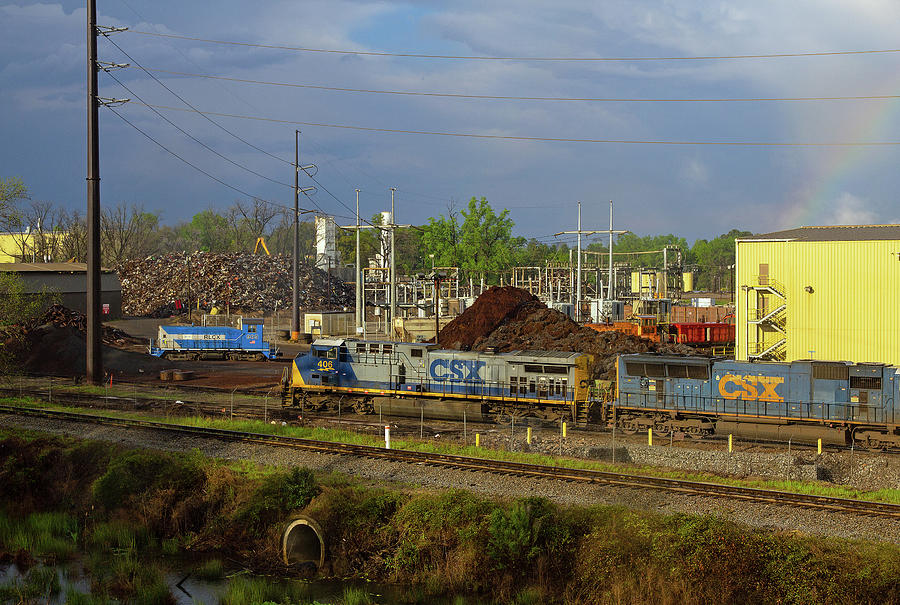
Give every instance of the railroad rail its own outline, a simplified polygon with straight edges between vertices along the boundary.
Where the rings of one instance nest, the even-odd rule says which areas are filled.
[[[703,482],[664,478],[596,470],[540,465],[443,454],[428,453],[265,434],[210,428],[192,427],[161,422],[6,405],[0,405],[0,413],[37,417],[73,422],[86,422],[111,426],[156,430],[175,434],[292,448],[324,454],[350,456],[524,477],[607,485],[620,487],[659,490],[688,495],[709,496],[838,512],[900,519],[900,504],[797,493]]]

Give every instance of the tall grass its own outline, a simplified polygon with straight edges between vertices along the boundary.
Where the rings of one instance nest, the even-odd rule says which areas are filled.
[[[266,578],[252,577],[241,575],[234,577],[230,580],[225,594],[222,598],[222,605],[256,605],[267,602],[275,603],[304,604],[312,602],[309,596],[309,590],[306,585],[290,582],[276,582]]]
[[[22,519],[13,518],[0,510],[0,545],[13,552],[24,550],[35,556],[60,560],[70,559],[76,551],[78,536],[78,524],[74,518],[64,513],[49,512],[33,513]]]

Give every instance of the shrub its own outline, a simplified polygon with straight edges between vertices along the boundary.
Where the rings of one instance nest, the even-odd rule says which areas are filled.
[[[306,507],[313,498],[320,493],[320,489],[313,474],[309,469],[301,468],[294,468],[287,472],[269,475],[257,489],[253,499],[239,514],[239,521],[245,523],[252,532],[258,533],[281,518],[288,512]]]
[[[197,455],[177,457],[166,454],[144,451],[131,451],[111,461],[105,473],[96,480],[93,486],[93,494],[96,501],[108,510],[123,506],[129,497],[143,494],[153,488],[172,488],[176,493],[198,488],[202,484],[204,477]]]

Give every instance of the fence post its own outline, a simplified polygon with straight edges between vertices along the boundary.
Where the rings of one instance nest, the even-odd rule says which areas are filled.
[[[387,425],[384,427],[385,435],[385,449],[391,449],[390,444],[390,427],[391,426]]]
[[[728,440],[728,451],[730,455],[733,451],[733,435],[729,433]]]
[[[653,444],[653,431],[652,427],[648,427],[648,446],[652,446]]]
[[[236,388],[232,390],[230,400],[230,420],[234,421],[233,420],[233,412],[234,398],[234,394],[236,390]]]
[[[480,447],[480,435],[481,434],[477,433],[475,435],[475,446],[476,448]]]
[[[820,438],[818,438],[817,443],[817,454],[820,455],[822,454],[822,439]]]
[[[527,427],[526,440],[526,441],[529,446],[532,442],[532,429],[529,425],[529,427]]]
[[[467,445],[467,430],[466,415],[466,411],[465,406],[463,412],[464,434],[464,445]]]

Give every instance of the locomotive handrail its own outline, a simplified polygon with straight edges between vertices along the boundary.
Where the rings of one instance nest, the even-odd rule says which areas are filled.
[[[761,418],[785,418],[789,419],[846,422],[859,422],[880,423],[887,420],[883,411],[893,408],[887,406],[888,400],[882,400],[881,405],[866,405],[865,417],[861,417],[859,404],[847,402],[802,401],[798,400],[768,401],[757,399],[730,399],[697,395],[663,394],[664,401],[660,402],[656,392],[629,393],[620,391],[617,404],[651,410],[680,411]],[[700,405],[692,406],[684,404],[687,399],[695,401]],[[770,406],[778,406],[782,409],[770,410]],[[821,407],[821,413],[815,413],[815,407]]]

